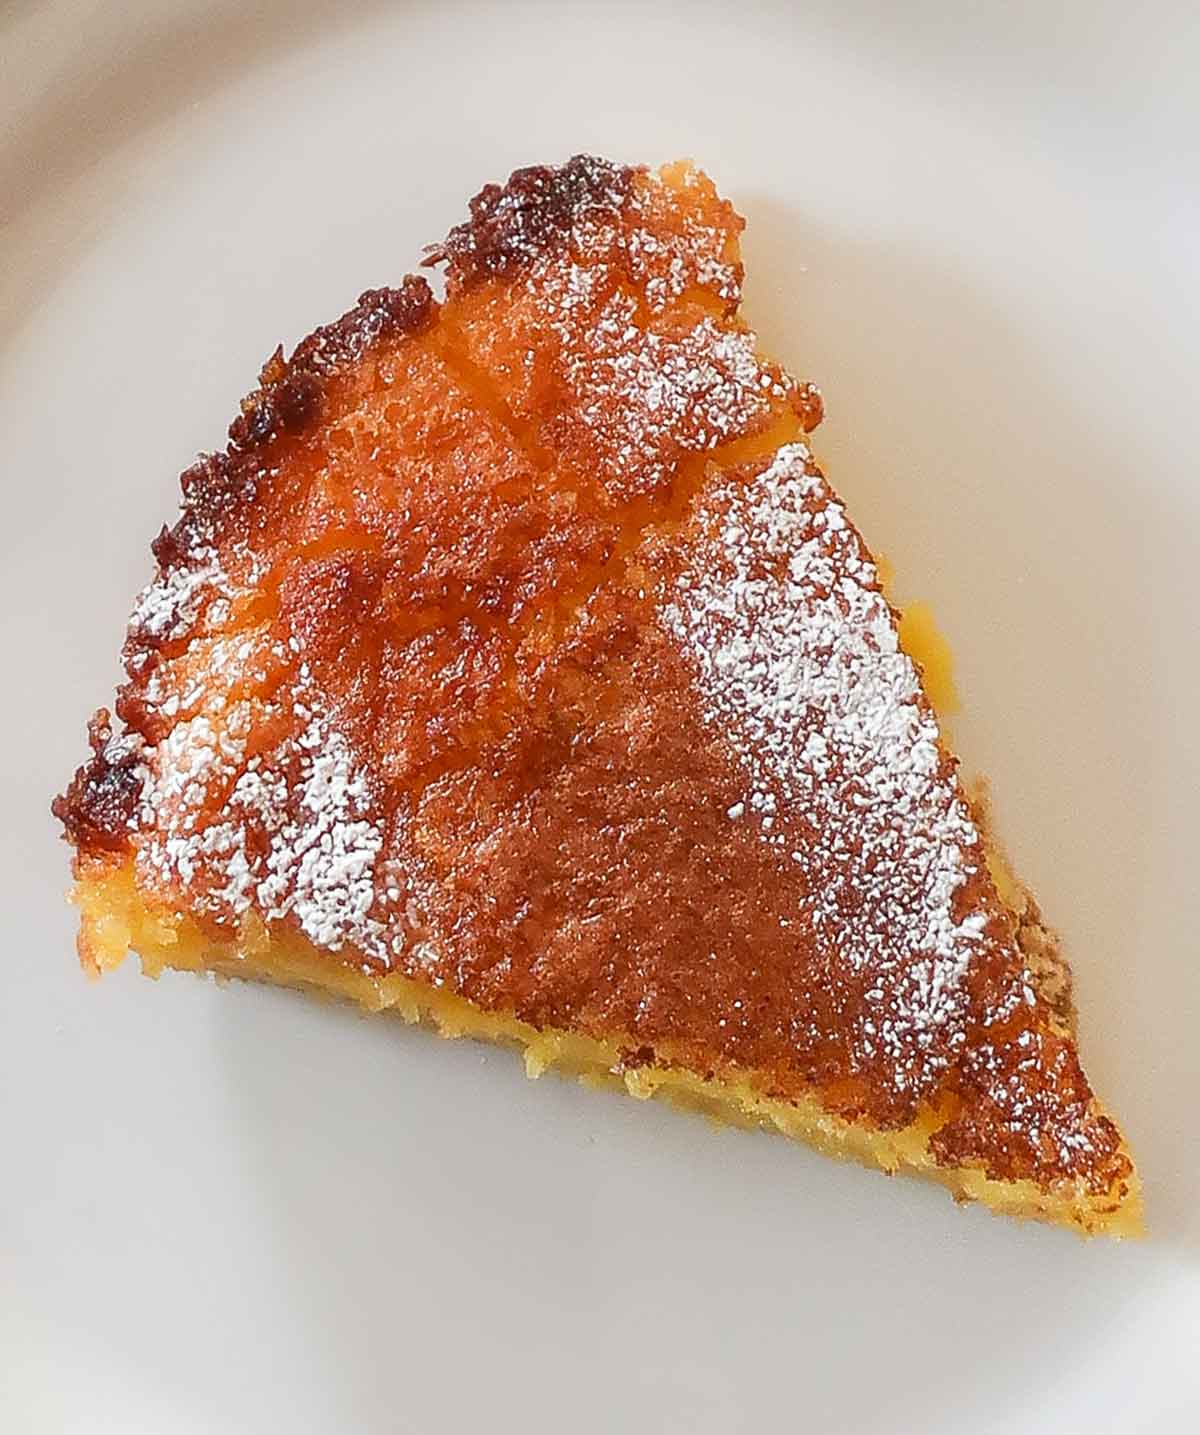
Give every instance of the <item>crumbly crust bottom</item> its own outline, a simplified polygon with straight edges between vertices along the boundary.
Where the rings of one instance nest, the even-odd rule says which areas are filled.
[[[530,1078],[552,1070],[592,1085],[622,1089],[641,1100],[656,1097],[728,1124],[776,1131],[826,1154],[894,1174],[914,1174],[943,1185],[958,1202],[977,1201],[1001,1214],[1067,1226],[1084,1236],[1136,1237],[1143,1233],[1142,1208],[1136,1174],[1129,1192],[1088,1193],[1081,1182],[1046,1191],[1029,1181],[995,1181],[978,1168],[938,1166],[928,1148],[928,1138],[938,1123],[937,1112],[925,1108],[910,1126],[882,1131],[832,1116],[815,1099],[777,1100],[758,1093],[749,1074],[703,1076],[671,1062],[669,1051],[657,1051],[654,1065],[629,1065],[621,1053],[630,1047],[617,1036],[605,1041],[553,1028],[537,1029],[509,1014],[481,1010],[453,994],[394,973],[380,976],[332,961],[298,933],[270,932],[260,920],[247,921],[238,934],[216,939],[187,916],[150,905],[136,885],[130,860],[90,859],[80,863],[73,899],[82,912],[78,946],[83,967],[94,976],[113,969],[134,949],[146,975],[157,978],[166,968],[269,983],[353,1003],[368,1012],[390,1012],[448,1038],[466,1037],[521,1049]],[[1045,981],[1060,981],[1066,971],[1055,935],[1044,925],[1033,899],[1022,887],[1013,886],[1023,949],[1039,953]],[[1064,1011],[1070,1013],[1068,984]]]

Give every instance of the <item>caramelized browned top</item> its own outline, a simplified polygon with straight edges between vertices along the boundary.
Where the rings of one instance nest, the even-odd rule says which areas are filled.
[[[938,1159],[1106,1191],[1128,1171],[1113,1126],[1097,1114],[1074,1051],[1037,995],[982,860],[979,838],[864,546],[798,440],[820,418],[819,397],[763,360],[739,319],[738,218],[702,175],[682,167],[657,176],[582,158],[487,188],[434,256],[449,266],[443,307],[420,278],[365,295],[353,312],[269,364],[230,432],[229,448],[185,473],[183,517],[154,544],[159,570],[130,621],[118,738],[98,719],[93,756],[55,808],[82,856],[128,850],[144,889],[222,929],[250,912],[300,928],[334,960],[405,972],[534,1023],[620,1037],[631,1063],[672,1059],[700,1072],[748,1071],[772,1095],[815,1094],[843,1115],[898,1126],[933,1102],[945,1118],[932,1144]]]

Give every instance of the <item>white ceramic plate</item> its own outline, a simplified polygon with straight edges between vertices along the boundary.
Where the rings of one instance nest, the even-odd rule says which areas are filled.
[[[617,1431],[1193,1431],[1200,1406],[1200,1167],[1194,1110],[1200,1091],[1198,558],[1197,26],[1191,4],[509,4],[128,6],[18,3],[0,13],[3,524],[5,969],[0,1011],[0,1429],[41,1432]],[[74,966],[66,867],[46,805],[82,755],[84,718],[110,694],[127,603],[149,573],[148,540],[175,505],[175,474],[223,430],[266,353],[404,273],[486,179],[582,149],[636,161],[695,155],[747,215],[748,310],[773,352],[824,387],[829,417],[817,446],[869,537],[895,561],[901,594],[930,599],[959,656],[961,751],[993,777],[1002,834],[1069,941],[1090,1073],[1126,1122],[1145,1172],[1151,1241],[1122,1248],[954,1209],[941,1192],[839,1166],[791,1146],[556,1082],[527,1083],[515,1059],[263,990],[121,974],[90,987]]]

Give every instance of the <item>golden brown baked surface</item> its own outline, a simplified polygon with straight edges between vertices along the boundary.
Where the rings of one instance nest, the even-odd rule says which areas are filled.
[[[126,873],[134,901],[182,920],[223,970],[239,961],[271,978],[271,938],[305,948],[304,984],[342,989],[340,972],[437,991],[532,1033],[565,1033],[591,1043],[621,1073],[673,1074],[827,1117],[869,1138],[920,1131],[919,1164],[1026,1191],[1007,1206],[1097,1229],[1134,1220],[1135,1174],[1117,1128],[1096,1100],[1079,1065],[1070,1006],[1036,911],[1000,899],[982,835],[864,544],[802,441],[820,417],[820,397],[762,358],[740,318],[739,218],[701,173],[679,165],[656,175],[582,157],[487,188],[431,258],[447,266],[444,304],[420,277],[364,296],[347,316],[267,364],[221,452],[185,472],[182,517],[153,545],[159,568],[130,620],[116,734],[105,714],[92,724],[93,755],[56,805],[93,898]]]

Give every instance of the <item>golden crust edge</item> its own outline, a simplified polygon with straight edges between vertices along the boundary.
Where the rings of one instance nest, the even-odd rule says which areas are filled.
[[[701,1077],[681,1066],[659,1065],[625,1068],[621,1053],[638,1043],[596,1039],[556,1028],[537,1029],[514,1016],[482,1010],[457,995],[395,973],[375,974],[330,960],[299,933],[273,931],[255,917],[227,939],[214,938],[189,916],[153,905],[137,887],[130,858],[78,859],[72,901],[80,908],[79,953],[84,970],[96,977],[119,966],[130,950],[138,952],[144,974],[157,978],[165,968],[264,982],[354,1003],[367,1012],[393,1012],[411,1024],[422,1023],[446,1038],[466,1037],[521,1049],[529,1077],[553,1070],[590,1084],[621,1088],[639,1099],[654,1097],[706,1114],[721,1123],[775,1130],[820,1152],[892,1174],[909,1173],[945,1186],[958,1202],[976,1201],[1001,1214],[1066,1226],[1085,1236],[1136,1237],[1144,1234],[1140,1183],[1134,1170],[1126,1192],[1088,1193],[1079,1182],[1049,1193],[1029,1181],[994,1181],[980,1167],[941,1167],[932,1160],[926,1142],[937,1123],[935,1113],[925,1109],[909,1127],[883,1132],[852,1124],[826,1111],[813,1097],[784,1101],[757,1093],[748,1075]]]

